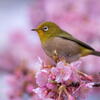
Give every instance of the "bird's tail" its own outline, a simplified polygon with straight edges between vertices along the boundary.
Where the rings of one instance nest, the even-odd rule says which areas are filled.
[[[99,56],[100,56],[100,51],[94,51],[93,50],[92,55]]]

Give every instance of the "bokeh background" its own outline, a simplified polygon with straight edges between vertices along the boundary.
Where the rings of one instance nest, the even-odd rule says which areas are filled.
[[[31,29],[36,27],[36,26],[42,22],[46,21],[50,21],[54,22],[60,26],[63,29],[70,33],[77,38],[87,43],[96,49],[100,51],[100,1],[98,0],[0,0],[0,53],[0,100],[38,100],[38,98],[36,98],[32,92],[32,89],[36,86],[35,82],[34,77],[35,72],[39,70],[41,66],[41,59],[45,64],[49,64],[53,62],[45,55],[45,54],[41,47],[40,41],[38,36],[36,32],[31,32]],[[100,81],[100,59],[99,57],[89,56],[87,57],[81,58],[82,63],[81,68],[82,71],[89,74],[94,75],[99,75],[97,78],[96,76],[96,81]],[[94,89],[89,95],[86,100],[99,100],[100,96],[100,88],[96,89]]]

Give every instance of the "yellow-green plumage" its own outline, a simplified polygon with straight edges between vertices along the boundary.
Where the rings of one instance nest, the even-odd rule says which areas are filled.
[[[95,51],[93,48],[81,41],[75,38],[67,32],[66,32],[63,30],[58,26],[54,23],[50,22],[46,22],[42,23],[41,25],[39,25],[37,29],[33,29],[33,31],[37,31],[39,35],[42,45],[43,48],[47,55],[54,59],[55,61],[55,57],[59,58],[59,59],[63,58],[64,59],[69,63],[77,60],[81,57],[83,56],[92,55],[100,56],[100,52]]]

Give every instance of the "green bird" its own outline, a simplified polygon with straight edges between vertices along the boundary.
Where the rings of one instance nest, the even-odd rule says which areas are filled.
[[[81,57],[88,56],[86,55],[91,55],[100,56],[100,52],[97,51],[90,46],[83,42],[75,38],[70,34],[67,32],[66,32],[59,27],[59,26],[52,22],[45,22],[41,24],[35,29],[32,29],[32,31],[36,31],[38,34],[40,38],[42,46],[46,54],[50,57],[55,61],[57,62],[58,61],[62,59],[63,59],[68,63],[70,63],[77,60]]]

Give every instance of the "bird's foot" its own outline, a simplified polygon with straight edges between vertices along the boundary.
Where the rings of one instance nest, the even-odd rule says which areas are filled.
[[[56,63],[58,63],[60,60],[58,56],[56,55],[54,55],[53,58]]]

